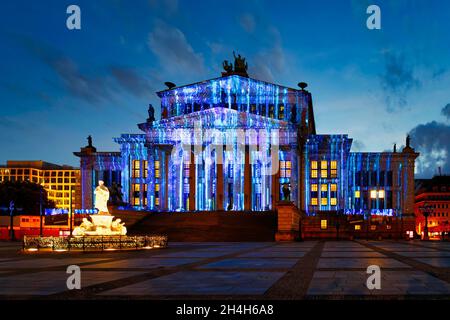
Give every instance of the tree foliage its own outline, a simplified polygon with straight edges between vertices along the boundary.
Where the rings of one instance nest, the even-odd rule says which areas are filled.
[[[54,208],[55,206],[54,202],[48,199],[47,191],[39,184],[27,181],[5,181],[0,184],[0,207],[5,207],[9,208],[10,201],[14,201],[15,208],[22,208],[21,214],[34,215],[40,215],[40,200],[42,195],[42,204],[43,210],[46,208]]]

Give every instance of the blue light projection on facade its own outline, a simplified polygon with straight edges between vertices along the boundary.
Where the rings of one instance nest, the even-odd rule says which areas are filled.
[[[120,182],[124,202],[134,209],[167,212],[204,211],[273,211],[280,200],[291,201],[308,215],[315,215],[321,212],[333,212],[352,215],[399,215],[410,210],[405,204],[414,192],[413,187],[414,160],[417,155],[408,145],[402,152],[362,153],[351,152],[352,139],[344,134],[322,135],[316,134],[312,97],[305,84],[300,90],[277,85],[240,75],[233,74],[185,86],[175,87],[157,93],[161,100],[161,116],[159,120],[149,118],[146,122],[138,124],[141,134],[124,134],[113,140],[120,145],[120,153],[101,153],[85,148],[75,154],[81,158],[82,184],[83,196],[92,193],[97,178],[109,172],[121,172],[109,181]],[[88,198],[82,205],[86,208],[92,207],[92,198]]]

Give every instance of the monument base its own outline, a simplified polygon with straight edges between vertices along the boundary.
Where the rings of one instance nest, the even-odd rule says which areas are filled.
[[[277,205],[277,218],[278,224],[277,231],[275,235],[275,241],[296,241],[299,237],[300,215],[298,208],[290,201],[280,201]]]

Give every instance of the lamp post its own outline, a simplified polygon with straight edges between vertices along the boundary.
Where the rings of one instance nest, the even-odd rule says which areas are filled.
[[[419,209],[422,213],[425,218],[424,235],[422,240],[429,240],[428,229],[428,217],[432,212],[432,208],[429,204],[428,206],[426,203],[421,207],[419,207]]]
[[[14,201],[10,201],[10,207],[9,205],[10,215],[10,240],[13,241],[15,240],[14,229],[14,220],[13,216],[14,210]]]
[[[70,189],[69,200],[69,220],[70,218],[69,237],[73,236],[72,235],[73,227],[72,217],[73,215],[72,208],[72,186],[70,186],[69,191]]]
[[[41,188],[40,193],[39,205],[40,217],[40,237],[44,236],[43,235],[43,214],[42,197],[42,190]]]

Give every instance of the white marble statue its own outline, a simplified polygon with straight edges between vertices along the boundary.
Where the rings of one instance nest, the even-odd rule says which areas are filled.
[[[99,212],[99,214],[109,214],[107,203],[109,199],[110,194],[108,188],[103,184],[105,183],[101,180],[100,179],[99,184],[94,191],[95,197],[95,207]]]

